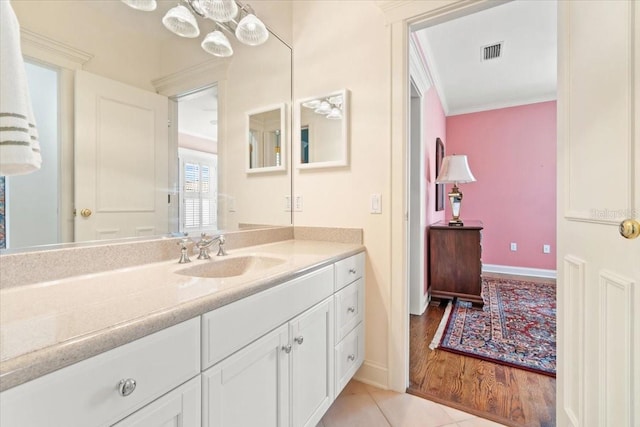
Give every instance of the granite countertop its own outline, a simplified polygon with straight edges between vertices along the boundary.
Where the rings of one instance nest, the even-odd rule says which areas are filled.
[[[101,353],[274,286],[315,269],[363,251],[364,247],[360,244],[299,240],[288,240],[230,251],[227,259],[240,256],[253,255],[277,258],[280,264],[234,277],[220,278],[203,278],[178,274],[180,270],[221,260],[212,255],[212,260],[196,260],[194,255],[190,264],[178,264],[176,260],[161,262],[4,289],[0,290],[0,392],[48,373]]]

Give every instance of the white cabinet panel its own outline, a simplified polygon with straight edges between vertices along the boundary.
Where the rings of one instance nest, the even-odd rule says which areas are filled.
[[[335,396],[337,396],[348,382],[353,376],[364,361],[364,328],[362,323],[361,323],[335,347]]]
[[[333,310],[333,300],[330,298],[307,311],[290,322],[292,366],[292,412],[293,426],[315,427],[331,404],[333,399],[333,345],[334,341]]]
[[[364,319],[364,279],[359,279],[352,283],[335,294],[336,326],[336,342],[341,340],[359,323]]]
[[[203,373],[203,427],[240,427],[255,426],[266,427],[289,426],[289,355],[286,351],[288,344],[288,326],[285,324]]]
[[[364,252],[342,260],[335,263],[335,291],[337,291],[356,280],[364,276],[365,262],[365,255]]]
[[[201,379],[199,374],[198,376],[146,406],[135,413],[114,425],[113,427],[200,427],[201,423]]]

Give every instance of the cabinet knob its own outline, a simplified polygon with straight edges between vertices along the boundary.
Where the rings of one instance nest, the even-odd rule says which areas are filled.
[[[118,390],[120,395],[124,397],[128,396],[133,393],[136,387],[136,381],[132,378],[128,378],[126,379],[122,379],[118,384]]]
[[[281,347],[282,351],[283,351],[288,354],[291,352],[292,348],[293,347],[289,344],[285,346],[283,346]]]
[[[350,361],[354,361],[355,359],[355,355],[353,354],[349,354],[347,358],[349,362]]]
[[[347,308],[347,312],[350,313],[355,313],[356,310],[354,306],[351,306]]]
[[[301,345],[302,344],[304,340],[303,336],[298,336],[300,337],[295,337],[294,340],[297,344]]]
[[[349,271],[350,274],[356,274],[357,272],[358,271],[354,268],[350,268]]]

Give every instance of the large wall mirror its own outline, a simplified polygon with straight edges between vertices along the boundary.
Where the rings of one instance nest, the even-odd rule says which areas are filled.
[[[6,209],[1,213],[0,246],[12,251],[52,244],[165,235],[186,232],[195,237],[202,231],[236,230],[254,225],[281,226],[292,225],[291,213],[283,208],[285,197],[291,194],[291,172],[284,169],[287,159],[279,158],[284,170],[276,174],[247,174],[247,113],[266,105],[278,105],[282,123],[290,124],[292,89],[292,49],[272,30],[265,45],[245,46],[227,32],[234,54],[226,58],[213,57],[200,47],[203,38],[216,27],[214,22],[197,17],[201,35],[196,38],[180,38],[162,25],[162,17],[177,4],[175,0],[159,0],[156,11],[142,13],[119,1],[89,1],[11,0],[20,24],[23,48],[43,152],[43,168],[33,174],[0,178],[0,196]],[[250,5],[269,28],[280,28],[290,37],[289,2],[257,1]],[[283,128],[278,142],[281,157],[290,152],[290,131]]]
[[[258,173],[280,171],[285,171],[286,167],[285,163],[286,157],[286,142],[288,134],[285,127],[286,119],[285,113],[286,109],[285,103],[280,105],[261,108],[248,113],[247,118],[248,153],[247,154],[247,173]]]
[[[349,90],[340,90],[326,95],[303,99],[297,102],[297,111],[298,117],[297,121],[299,125],[298,132],[300,148],[300,156],[297,162],[298,169],[337,167],[348,165],[349,102]]]

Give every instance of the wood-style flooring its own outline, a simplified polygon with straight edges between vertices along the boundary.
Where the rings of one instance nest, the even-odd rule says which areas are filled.
[[[445,302],[441,305],[430,305],[422,316],[410,316],[410,385],[407,391],[412,394],[510,426],[545,427],[555,426],[555,378],[478,359],[440,350],[430,350],[429,345],[444,313]]]

